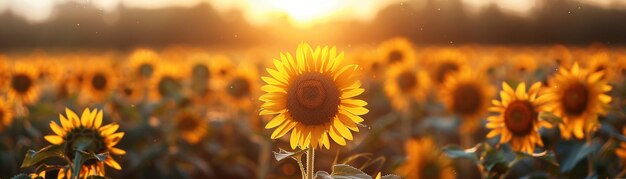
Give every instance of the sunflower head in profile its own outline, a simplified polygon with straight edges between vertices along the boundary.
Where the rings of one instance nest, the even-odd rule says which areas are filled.
[[[585,134],[595,131],[600,125],[598,118],[598,114],[605,114],[608,106],[612,99],[607,93],[613,88],[603,79],[604,71],[595,72],[580,68],[577,62],[574,65],[569,69],[563,67],[559,69],[558,73],[549,78],[548,82],[549,86],[546,88],[547,104],[547,109],[551,111],[554,115],[561,117],[563,122],[558,126],[561,132],[561,136],[565,139],[570,139],[572,135],[579,139],[585,138]]]
[[[174,99],[180,97],[182,94],[182,80],[183,76],[179,69],[175,64],[167,63],[161,63],[157,71],[155,71],[154,77],[152,77],[150,85],[150,99],[154,100],[154,101],[166,99]]]
[[[80,174],[81,178],[94,174],[99,175],[104,175],[104,164],[120,171],[121,167],[113,158],[112,155],[123,155],[127,152],[114,146],[124,137],[124,132],[116,132],[119,127],[119,124],[112,124],[102,125],[103,118],[103,114],[102,110],[92,109],[85,109],[80,117],[71,110],[66,108],[66,116],[60,115],[60,121],[61,125],[53,121],[50,122],[50,127],[55,134],[43,136],[47,141],[55,145],[60,145],[64,147],[65,154],[72,162],[77,151],[99,154],[108,152],[109,154],[103,163],[95,159],[87,160],[82,167]],[[64,168],[59,171],[59,178],[70,178],[71,169]]]
[[[451,49],[442,49],[433,53],[427,62],[426,66],[428,67],[431,79],[432,82],[438,86],[440,86],[445,83],[448,77],[462,71],[468,70],[468,63],[467,65],[468,58],[461,52],[457,50]]]
[[[27,64],[18,62],[13,65],[11,73],[9,77],[8,84],[4,84],[7,86],[7,95],[10,100],[18,100],[25,104],[31,104],[37,101],[39,97],[40,93],[40,88],[37,82],[37,72],[35,68]]]
[[[396,109],[401,111],[405,111],[410,109],[410,104],[414,101],[423,101],[427,96],[430,83],[429,79],[426,73],[410,65],[397,65],[391,67],[387,73],[387,78],[385,82],[384,88],[387,95],[390,98],[392,106]]]
[[[383,64],[392,65],[399,63],[415,62],[415,57],[416,55],[412,43],[408,39],[400,37],[396,37],[385,41],[380,44],[378,48],[378,58],[382,60]]]
[[[545,111],[542,98],[539,92],[541,88],[541,82],[534,83],[526,93],[526,87],[525,83],[520,83],[515,90],[504,81],[502,85],[503,89],[500,93],[501,100],[492,100],[492,107],[489,108],[490,111],[498,114],[488,117],[486,127],[492,130],[487,134],[487,138],[493,138],[500,134],[500,139],[499,143],[510,143],[514,150],[533,154],[536,144],[543,147],[543,143],[539,133],[539,127],[552,128],[552,126],[549,122],[539,119],[539,112]]]
[[[441,90],[439,90],[439,97],[443,102],[448,110],[452,113],[458,116],[463,120],[461,128],[461,132],[472,132],[479,127],[481,117],[486,113],[489,106],[489,101],[495,90],[487,81],[482,75],[468,71],[462,71],[449,77],[443,85]]]
[[[117,79],[116,74],[112,69],[112,64],[102,59],[93,59],[98,61],[92,61],[93,64],[91,64],[92,68],[86,72],[83,78],[82,88],[85,93],[83,96],[83,100],[92,100],[96,102],[103,102],[108,96],[117,86]]]
[[[157,69],[159,65],[160,58],[157,53],[151,50],[147,49],[137,49],[131,53],[129,57],[129,63],[132,73],[132,77],[136,78],[139,80],[147,80],[151,79]]]
[[[178,133],[182,139],[190,144],[196,144],[202,140],[206,136],[208,128],[207,121],[196,113],[188,111],[183,111],[178,113],[175,117],[175,128]]]
[[[6,103],[6,102],[4,99],[0,98],[0,132],[4,131],[4,129],[11,125],[11,124],[13,120],[13,111],[10,105]]]
[[[346,140],[353,140],[352,131],[359,132],[357,124],[364,120],[358,115],[363,115],[370,111],[363,107],[367,104],[365,101],[353,98],[364,92],[356,73],[357,65],[341,65],[344,58],[344,52],[337,54],[336,48],[318,47],[314,49],[305,42],[298,46],[295,58],[290,54],[280,54],[280,60],[274,60],[275,68],[268,68],[269,77],[260,77],[267,85],[262,86],[261,90],[267,92],[259,98],[265,103],[261,105],[260,115],[277,115],[267,123],[266,129],[276,128],[270,137],[274,139],[279,138],[291,131],[290,144],[293,149],[297,147],[304,149],[311,147],[321,147],[330,148],[330,139],[341,145],[346,145]]]
[[[398,174],[409,179],[451,179],[455,178],[455,173],[451,159],[439,150],[434,142],[431,138],[424,138],[420,139],[416,139],[410,140],[405,143],[405,151],[407,160],[397,169]]]

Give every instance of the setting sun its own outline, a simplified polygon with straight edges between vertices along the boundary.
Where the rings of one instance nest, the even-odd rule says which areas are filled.
[[[288,16],[289,20],[294,24],[301,27],[311,26],[310,25],[328,20],[331,16],[336,15],[346,8],[346,4],[342,1],[324,0],[303,0],[299,1],[283,0],[276,0],[274,1],[268,1],[271,3],[270,7],[272,11],[279,13],[283,13]]]

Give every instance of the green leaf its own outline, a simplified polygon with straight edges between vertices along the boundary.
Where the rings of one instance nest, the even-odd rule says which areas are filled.
[[[485,145],[485,150],[482,154],[481,157],[482,163],[486,170],[490,172],[490,175],[494,175],[497,176],[506,173],[509,169],[507,160],[506,159],[505,154],[501,151],[496,149],[489,145]]]
[[[539,118],[549,122],[553,124],[557,124],[562,122],[562,119],[559,117],[555,115],[550,112],[540,112],[539,114]]]
[[[50,145],[45,147],[38,151],[30,150],[27,152],[21,166],[19,167],[23,168],[30,167],[46,159],[53,157],[66,158],[65,154],[64,153],[64,147],[60,145]]]
[[[582,159],[584,159],[590,154],[596,151],[600,148],[600,145],[598,141],[593,141],[591,144],[587,143],[582,144],[580,143],[575,143],[566,149],[571,151],[568,154],[564,159],[561,166],[561,172],[568,172],[572,170]]]
[[[370,179],[373,178],[360,170],[351,166],[343,164],[338,164],[334,166],[333,167],[333,173],[331,174],[332,178],[337,179],[361,179],[368,178]]]
[[[56,165],[51,165],[43,164],[38,166],[34,173],[40,173],[44,171],[57,170],[63,168],[64,168],[64,166]]]
[[[314,177],[312,178],[317,179],[333,179],[331,175],[325,171],[320,171],[316,172]]]
[[[462,158],[469,159],[475,162],[479,161],[475,153],[476,149],[480,146],[478,144],[476,147],[469,149],[463,149],[458,146],[454,145],[451,145],[444,147],[442,150],[447,156],[453,159],[458,159]]]
[[[297,160],[299,160],[300,156],[306,152],[306,150],[302,150],[294,152],[290,152],[279,148],[279,152],[273,152],[274,154],[275,159],[278,161],[280,161],[286,158],[291,157]]]

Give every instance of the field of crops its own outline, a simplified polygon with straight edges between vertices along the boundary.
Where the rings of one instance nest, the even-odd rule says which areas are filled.
[[[298,178],[303,176],[325,178],[348,176],[360,178],[427,178],[572,177],[623,177],[626,172],[622,164],[626,157],[625,116],[626,104],[626,49],[601,46],[490,46],[468,45],[454,47],[418,46],[401,37],[370,45],[328,46],[333,44],[301,44],[280,49],[222,50],[181,47],[157,49],[140,48],[131,51],[53,52],[40,50],[0,55],[0,177],[143,178]]]

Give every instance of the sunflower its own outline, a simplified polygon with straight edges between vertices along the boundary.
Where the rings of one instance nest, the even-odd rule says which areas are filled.
[[[547,109],[557,116],[561,117],[563,122],[558,126],[561,132],[561,136],[565,139],[570,139],[572,134],[578,139],[582,139],[584,135],[594,131],[600,126],[598,119],[598,114],[605,114],[612,97],[605,94],[613,88],[603,79],[604,71],[595,72],[580,68],[578,63],[574,63],[571,69],[567,69],[563,67],[559,69],[559,73],[552,76],[548,81],[549,87],[546,91]]]
[[[517,55],[513,57],[513,60],[511,66],[511,71],[509,71],[509,75],[507,76],[515,76],[520,75],[522,76],[531,75],[534,73],[538,66],[536,59],[536,57],[532,54],[528,52],[529,53],[522,53]]]
[[[489,101],[492,95],[496,91],[486,81],[483,76],[469,71],[463,71],[449,77],[443,85],[441,90],[439,92],[439,98],[442,100],[449,111],[459,116],[463,121],[461,128],[461,132],[465,133],[474,131],[479,125],[481,117],[486,113],[489,106]]]
[[[243,64],[233,71],[225,78],[225,82],[223,87],[226,94],[224,95],[230,103],[228,104],[233,104],[237,107],[243,109],[247,109],[251,107],[253,100],[258,97],[257,90],[259,87],[259,82],[257,81],[259,77],[257,69],[251,65]]]
[[[467,70],[468,66],[467,61],[468,61],[467,57],[458,50],[448,49],[442,49],[432,54],[427,63],[426,66],[429,70],[430,77],[432,82],[439,86],[445,83],[447,77],[456,73]]]
[[[3,100],[4,99],[0,100],[0,132],[4,131],[4,129],[8,127],[12,123],[13,119],[13,112],[11,107]]]
[[[117,86],[117,80],[116,73],[112,70],[112,65],[102,59],[93,59],[95,60],[91,66],[90,70],[87,70],[85,75],[83,79],[82,87],[86,93],[83,93],[86,95],[82,95],[84,101],[88,99],[98,102],[103,102],[108,96]]]
[[[548,51],[546,55],[545,60],[540,60],[548,63],[551,65],[548,67],[556,67],[557,69],[562,66],[571,66],[574,60],[574,57],[570,50],[566,47],[562,45],[556,45],[551,48]]]
[[[227,56],[223,55],[215,55],[211,57],[211,61],[210,66],[211,76],[217,77],[218,78],[222,78],[228,75],[232,72],[233,69],[236,69],[237,65],[236,67]]]
[[[344,53],[337,54],[336,48],[318,47],[314,49],[305,42],[298,46],[295,58],[290,54],[281,54],[280,60],[274,60],[275,69],[268,68],[267,70],[271,76],[260,78],[268,84],[260,88],[267,93],[261,96],[260,100],[264,102],[261,106],[260,115],[277,115],[264,127],[267,129],[276,128],[270,138],[275,139],[281,137],[291,130],[290,145],[294,150],[298,145],[302,150],[311,147],[319,147],[323,146],[329,149],[330,145],[329,135],[338,145],[346,145],[345,139],[352,140],[353,138],[351,131],[359,132],[357,124],[364,120],[358,115],[363,115],[370,111],[363,107],[367,104],[364,100],[352,99],[364,92],[356,74],[357,65],[340,65],[344,57]]]
[[[17,63],[13,65],[8,84],[7,94],[10,100],[19,100],[26,104],[31,104],[37,101],[39,97],[40,89],[39,85],[37,83],[37,73],[36,69],[32,67],[25,63]]]
[[[188,76],[190,77],[191,91],[197,96],[203,98],[208,96],[211,90],[211,79],[212,73],[211,67],[209,63],[210,57],[208,54],[202,53],[199,53],[192,55],[189,63],[189,72]]]
[[[397,65],[391,67],[387,73],[387,78],[385,82],[384,88],[387,95],[391,100],[393,107],[401,111],[409,110],[412,101],[421,101],[425,99],[427,95],[430,83],[426,73],[411,66],[407,65]]]
[[[410,140],[405,143],[405,150],[407,159],[397,170],[398,174],[409,179],[451,179],[455,178],[455,172],[450,158],[449,158],[438,149],[432,139],[428,138],[424,138],[422,139],[418,139]]]
[[[72,162],[75,155],[75,150],[81,150],[85,152],[98,154],[107,152],[116,155],[123,155],[126,153],[124,150],[114,147],[124,136],[124,132],[116,132],[120,125],[114,123],[101,126],[103,118],[103,114],[102,110],[92,109],[94,110],[85,109],[80,117],[70,109],[65,108],[66,116],[59,115],[61,125],[53,121],[50,122],[50,127],[55,134],[43,136],[47,141],[55,145],[61,145],[65,147],[66,155]],[[110,155],[108,155],[103,164],[94,159],[86,161],[80,172],[81,178],[94,174],[104,175],[104,164],[120,171],[121,167]],[[63,173],[69,179],[70,169],[62,169],[59,173],[59,178],[63,178]]]
[[[156,71],[158,70],[158,66],[160,58],[157,53],[151,50],[147,49],[136,49],[129,57],[129,63],[132,73],[133,77],[143,81],[151,79]]]
[[[136,104],[140,102],[144,97],[145,88],[141,85],[133,83],[129,80],[123,80],[126,82],[122,82],[118,84],[116,95],[126,102],[132,104]]]
[[[405,63],[410,63],[416,61],[415,57],[416,55],[412,43],[408,39],[400,37],[396,37],[385,41],[380,44],[378,48],[378,56],[382,61],[384,63],[388,65],[393,65],[400,62]]]
[[[180,134],[182,139],[191,144],[196,144],[202,140],[207,133],[208,127],[206,120],[200,116],[195,113],[185,111],[177,114],[175,118],[175,127],[179,134]]]
[[[182,93],[182,82],[183,76],[179,69],[175,64],[167,63],[161,63],[156,72],[155,70],[154,76],[151,80],[150,87],[150,99],[154,100],[158,100],[174,98],[178,98]]]
[[[526,87],[525,83],[520,83],[514,91],[507,83],[503,82],[502,85],[503,90],[500,93],[501,100],[492,100],[493,106],[488,109],[492,112],[496,112],[498,114],[487,118],[488,122],[485,126],[492,130],[487,134],[487,138],[492,138],[500,134],[500,143],[510,143],[514,150],[533,154],[536,145],[543,146],[542,140],[538,131],[540,127],[553,128],[549,122],[539,119],[539,112],[544,111],[545,109],[540,98],[544,97],[539,94],[541,86],[541,82],[536,82],[526,91]]]
[[[592,72],[596,72],[603,71],[604,73],[603,79],[605,79],[609,81],[614,79],[615,77],[618,73],[618,69],[619,65],[614,65],[616,64],[614,60],[610,58],[608,52],[603,51],[592,54],[588,57],[586,65],[586,69],[588,69],[592,71]]]

